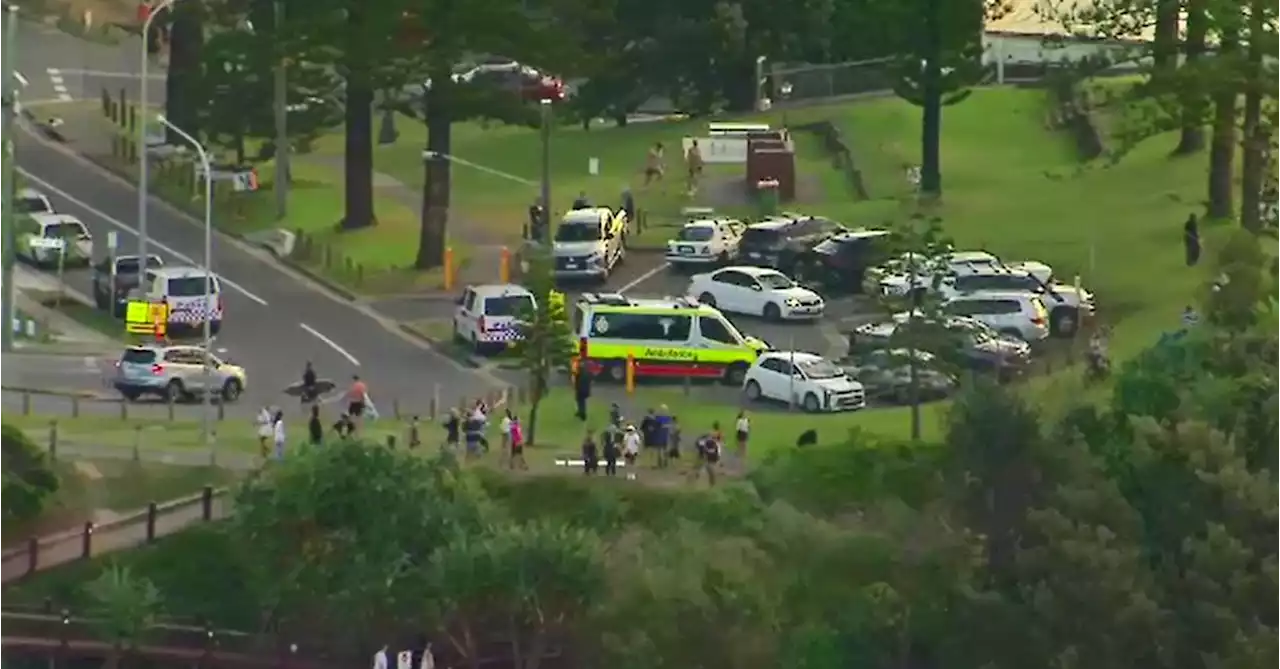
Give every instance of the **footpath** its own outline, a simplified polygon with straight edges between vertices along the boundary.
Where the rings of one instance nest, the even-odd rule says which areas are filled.
[[[35,539],[35,554],[33,559],[32,542],[4,550],[0,578],[1,583],[14,582],[31,574],[84,559],[88,548],[88,557],[95,557],[144,545],[149,541],[147,529],[150,508],[124,514],[108,523],[56,533]],[[204,492],[156,504],[153,540],[173,534],[198,524],[226,518],[231,513],[232,503],[225,491],[212,491],[206,518]],[[209,464],[209,452],[192,449],[147,449],[136,452],[127,448],[87,448],[68,445],[60,447],[59,454],[63,458],[133,459],[173,465],[204,466]],[[242,453],[218,453],[218,467],[240,471],[251,471],[259,466],[256,458]]]
[[[68,286],[59,283],[55,278],[15,264],[14,277],[16,297],[15,301],[17,325],[25,334],[29,329],[35,333],[35,338],[19,338],[15,340],[15,350],[19,352],[62,353],[70,355],[84,354],[89,355],[108,351],[115,352],[120,345],[100,332],[84,325],[72,318],[41,303],[44,298],[56,294],[61,294],[67,303],[77,303],[89,306],[93,303],[91,298]]]

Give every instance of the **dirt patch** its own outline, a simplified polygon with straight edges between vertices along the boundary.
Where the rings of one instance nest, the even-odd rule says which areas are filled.
[[[745,173],[736,175],[723,174],[705,175],[696,198],[699,205],[715,208],[733,208],[754,205],[754,196],[746,183]],[[783,203],[801,205],[818,203],[822,200],[823,194],[820,181],[816,175],[806,174],[797,174],[796,198],[793,203]]]

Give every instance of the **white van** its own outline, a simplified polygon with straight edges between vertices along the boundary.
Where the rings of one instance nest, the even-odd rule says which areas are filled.
[[[469,285],[457,302],[453,319],[453,336],[455,340],[469,345],[477,352],[487,349],[500,349],[519,339],[518,317],[525,312],[534,308],[535,302],[533,294],[522,286],[514,284]]]
[[[165,302],[168,306],[168,329],[202,329],[206,321],[210,322],[211,334],[218,334],[225,313],[220,282],[217,276],[203,269],[189,266],[174,266],[148,269],[145,279],[140,283],[138,298],[151,302]]]

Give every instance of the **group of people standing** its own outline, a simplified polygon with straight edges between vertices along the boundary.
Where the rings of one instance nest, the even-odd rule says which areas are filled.
[[[486,435],[490,422],[489,417],[490,409],[483,400],[477,400],[471,409],[464,411],[457,409],[451,409],[443,424],[445,435],[445,449],[455,453],[465,443],[465,456],[469,459],[476,459],[490,451],[490,444]],[[501,443],[500,448],[505,457],[505,462],[510,469],[528,469],[524,454],[525,439],[523,426],[518,416],[512,410],[506,409],[499,425]]]
[[[367,384],[357,375],[353,375],[351,384],[344,395],[347,407],[330,427],[331,432],[341,440],[356,436],[365,419],[376,419],[377,413],[369,396]],[[332,387],[328,382],[321,384],[311,362],[306,362],[302,376],[302,381],[296,391],[308,418],[307,423],[308,444],[318,445],[323,442],[326,432],[321,416],[321,387]],[[278,407],[264,406],[259,412],[255,421],[261,456],[264,460],[270,458],[283,459],[287,442],[287,436],[284,411]],[[416,431],[416,416],[411,423],[410,443],[414,442]]]
[[[681,458],[683,433],[678,417],[671,414],[665,405],[649,410],[638,425],[624,419],[620,406],[615,403],[611,406],[608,424],[599,432],[598,440],[595,430],[587,429],[581,447],[581,455],[584,474],[590,476],[598,473],[603,462],[604,476],[616,476],[620,458],[626,471],[625,478],[632,481],[638,478],[637,469],[642,452],[652,453],[653,466],[657,469],[666,469]],[[696,456],[694,467],[688,472],[690,479],[697,481],[705,472],[711,485],[715,484],[716,472],[721,462],[724,445],[723,434],[718,421],[712,423],[711,430],[698,436],[694,441]],[[736,455],[739,462],[745,461],[750,432],[750,419],[745,411],[741,411],[735,422],[735,435]]]

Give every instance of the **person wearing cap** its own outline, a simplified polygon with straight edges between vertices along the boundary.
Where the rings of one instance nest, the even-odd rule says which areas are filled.
[[[633,480],[636,478],[635,469],[639,452],[641,448],[642,440],[640,433],[633,424],[628,424],[625,429],[623,440],[623,451],[624,461],[628,470],[626,479]]]

